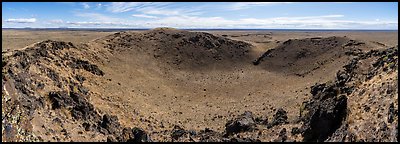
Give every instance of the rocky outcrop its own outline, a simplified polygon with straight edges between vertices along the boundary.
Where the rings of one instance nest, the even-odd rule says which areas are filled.
[[[43,61],[58,60],[64,59],[62,52],[67,50],[76,48],[73,44],[64,42],[47,40],[33,45],[23,50],[19,50],[2,54],[2,82],[3,86],[2,93],[2,111],[3,123],[7,131],[3,131],[6,136],[4,141],[36,141],[40,139],[32,134],[32,129],[31,120],[33,119],[33,115],[37,109],[42,109],[46,104],[45,97],[41,96],[42,95],[36,91],[41,90],[46,86],[45,82],[39,80],[38,75],[31,73],[32,69],[42,64]],[[54,85],[58,87],[62,87],[64,83],[57,72],[45,67],[39,69],[42,75],[41,76],[52,80]],[[59,101],[60,103],[55,104],[55,107],[62,106],[64,101]],[[60,95],[54,99],[61,98],[66,95]]]
[[[284,42],[275,48],[269,49],[252,62],[253,64],[263,68],[269,71],[280,73],[292,74],[304,77],[312,72],[332,63],[342,60],[344,58],[349,58],[351,53],[363,53],[360,48],[368,50],[369,46],[362,42],[354,40],[344,37],[334,37],[318,38],[294,39],[290,39]]]
[[[96,40],[96,42],[102,44],[107,49],[109,49],[113,52],[131,52],[134,54],[138,54],[142,56],[147,56],[148,60],[158,62],[163,65],[168,65],[175,68],[185,69],[189,70],[206,68],[217,65],[224,67],[227,65],[233,65],[250,62],[249,51],[252,46],[251,44],[244,42],[213,35],[205,32],[194,32],[172,29],[154,29],[143,33],[125,32],[121,32]]]
[[[270,49],[268,50],[260,56],[260,57],[253,61],[253,64],[256,65],[260,64],[261,62],[264,58],[270,56],[268,57],[272,57],[272,55],[270,55],[271,53],[272,52],[276,49]]]
[[[274,126],[283,124],[287,124],[288,122],[287,112],[282,108],[279,108],[274,115],[273,119],[271,123],[268,123],[267,128],[272,128]]]
[[[274,141],[277,142],[285,142],[287,139],[286,128],[283,128],[279,133],[278,138]]]
[[[149,136],[148,136],[146,132],[139,128],[123,128],[122,133],[123,134],[117,135],[111,135],[107,137],[107,142],[152,142],[152,141]]]
[[[312,100],[305,102],[301,109],[301,116],[304,123],[302,129],[303,141],[382,141],[393,140],[393,135],[390,131],[385,122],[378,118],[372,121],[380,121],[374,129],[376,130],[374,136],[367,139],[359,139],[363,134],[370,135],[369,129],[365,129],[358,132],[353,132],[353,128],[359,129],[358,124],[349,124],[349,121],[352,121],[353,117],[348,117],[354,115],[357,111],[350,111],[354,105],[349,106],[349,97],[353,97],[357,91],[361,97],[365,92],[364,85],[359,84],[370,81],[373,77],[382,76],[382,74],[390,74],[389,70],[397,67],[397,47],[379,51],[373,50],[366,53],[359,54],[349,63],[344,66],[344,70],[338,72],[335,81],[321,84],[317,84],[311,87]],[[388,115],[394,111],[395,111],[391,103],[388,109]],[[368,112],[370,108],[368,108],[367,103],[356,104],[359,105],[365,105],[365,111]],[[360,65],[361,62],[365,63],[370,62],[371,66]],[[389,116],[387,122],[393,122],[392,116]],[[360,103],[356,101],[351,101],[351,103]],[[363,74],[368,71],[367,75]]]
[[[75,71],[81,69],[97,76],[103,76],[104,72],[96,65],[87,60],[83,60],[77,47],[70,43],[48,40],[33,45],[23,50],[18,50],[3,56],[2,75],[3,90],[2,91],[3,115],[5,127],[4,126],[5,141],[37,141],[41,139],[33,135],[31,122],[33,118],[33,114],[38,109],[47,113],[60,110],[68,110],[75,121],[81,122],[86,131],[90,131],[97,132],[115,137],[117,141],[150,141],[150,139],[144,131],[138,128],[125,128],[121,126],[116,116],[106,114],[102,117],[100,114],[89,101],[90,94],[88,89],[82,85],[86,79],[84,76],[76,74]],[[49,104],[45,99],[49,98]],[[128,134],[129,138],[124,136]],[[62,131],[67,132],[67,130]]]
[[[228,121],[225,126],[225,130],[227,135],[231,135],[232,134],[246,131],[250,131],[254,129],[256,124],[253,118],[253,114],[251,112],[247,111],[243,113],[243,114],[236,118]]]
[[[77,69],[83,69],[96,75],[103,76],[104,74],[104,72],[99,69],[97,65],[90,64],[88,61],[77,59],[72,59],[74,60],[70,63],[70,67]]]
[[[329,136],[334,133],[336,129],[340,127],[342,121],[346,114],[347,100],[346,96],[342,95],[337,95],[335,88],[324,88],[323,90],[317,93],[309,103],[306,103],[304,113],[306,113],[303,119],[304,123],[303,128],[303,133],[304,141],[323,141]]]

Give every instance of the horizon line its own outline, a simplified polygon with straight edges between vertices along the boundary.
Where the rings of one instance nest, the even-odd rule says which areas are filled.
[[[398,31],[398,29],[356,29],[336,28],[313,28],[175,28],[173,29],[184,30],[362,30],[366,31],[371,30],[377,30],[394,31]],[[131,30],[149,30],[159,28],[174,28],[172,27],[166,27],[146,28],[73,28],[69,27],[49,28],[33,28],[29,27],[21,28],[14,28],[11,27],[7,28],[1,28],[4,29],[61,29],[59,30],[66,29],[83,29],[102,30],[114,30],[112,29],[118,30],[122,29]]]

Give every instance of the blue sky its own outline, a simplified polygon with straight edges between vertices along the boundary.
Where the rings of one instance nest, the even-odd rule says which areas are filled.
[[[33,3],[25,2],[2,2],[2,28],[21,28],[25,27],[40,28],[56,28],[60,27],[81,28],[148,28],[163,27],[186,28],[247,28],[254,29],[258,28],[273,29],[391,29],[398,30],[398,2],[353,2],[349,3],[339,2],[326,2],[322,3],[314,2],[206,2],[174,2],[170,3],[164,2],[93,2],[37,2]]]

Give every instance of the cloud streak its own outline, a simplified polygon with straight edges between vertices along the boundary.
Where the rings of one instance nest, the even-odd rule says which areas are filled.
[[[344,20],[338,19],[344,17],[343,15],[325,15],[319,16],[297,17],[281,17],[261,19],[251,18],[246,18],[233,20],[227,19],[220,17],[206,17],[192,16],[178,15],[176,16],[172,16],[160,18],[153,20],[126,21],[124,22],[110,22],[112,21],[104,22],[70,22],[69,24],[77,25],[82,26],[104,26],[119,27],[142,28],[168,27],[183,28],[249,28],[272,29],[280,28],[295,29],[297,28],[302,29],[349,29],[347,28],[356,29],[363,29],[377,27],[393,27],[398,25],[398,21],[358,21]]]
[[[144,18],[155,19],[159,17],[149,15],[141,14],[134,14],[131,16],[136,17]]]
[[[107,6],[107,11],[114,13],[121,13],[133,11],[148,15],[161,15],[165,16],[182,15],[196,15],[200,14],[200,9],[196,7],[176,8],[171,8],[171,4],[173,4],[174,3],[161,2],[163,3],[157,2],[114,2],[108,5]]]
[[[109,5],[107,5],[107,10],[114,13],[119,13],[126,12],[136,9],[134,8],[145,6],[151,4],[151,2],[113,2]]]
[[[89,9],[90,7],[91,6],[87,3],[82,3],[83,8],[85,9]]]
[[[122,21],[122,19],[108,16],[102,14],[96,13],[89,13],[75,12],[75,16],[87,18],[90,20],[97,21],[105,22],[110,21]]]
[[[53,20],[48,21],[52,24],[60,24],[64,23],[64,21],[60,19],[57,19]]]
[[[247,9],[252,7],[261,6],[265,6],[281,4],[289,4],[294,2],[235,2],[237,3],[233,3],[229,5],[228,4],[228,9],[231,10],[238,10]]]
[[[36,18],[29,18],[27,19],[21,18],[19,19],[8,19],[4,22],[13,23],[35,23],[36,22]]]
[[[108,22],[85,22],[87,21],[81,22],[68,22],[70,21],[66,22],[67,24],[74,25],[82,26],[87,25],[87,26],[90,25],[88,26],[93,25],[91,26],[99,25],[97,26],[102,25],[123,25],[122,23]]]

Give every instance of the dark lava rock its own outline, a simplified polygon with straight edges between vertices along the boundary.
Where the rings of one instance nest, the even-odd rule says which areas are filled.
[[[27,96],[22,99],[22,100],[25,99],[30,95],[32,95],[32,93],[29,87],[29,83],[30,85],[32,82],[28,77],[28,75],[21,73],[13,75],[13,70],[12,72],[10,68],[8,71],[8,72],[13,79],[14,79],[14,83],[15,89],[16,89],[25,95],[20,95],[23,96]]]
[[[125,142],[129,141],[133,141],[135,138],[134,134],[132,133],[132,129],[130,128],[125,128],[122,130],[122,134],[118,136],[117,137],[116,141]]]
[[[118,117],[117,116],[105,114],[102,119],[102,121],[100,125],[101,127],[106,129],[109,135],[110,134],[114,134],[118,133],[118,130],[121,129],[120,124],[118,121]]]
[[[86,95],[88,94],[89,90],[81,85],[78,85],[78,91],[83,94]]]
[[[76,48],[71,42],[55,41],[51,40],[47,40],[42,42],[41,42],[35,45],[35,46],[39,47],[43,49],[56,50],[61,50],[65,48]]]
[[[300,129],[296,127],[294,127],[293,129],[292,127],[291,133],[292,135],[296,135],[301,133]]]
[[[267,125],[268,123],[268,118],[266,117],[257,117],[254,119],[257,124]]]
[[[214,131],[207,128],[204,129],[206,130],[200,130],[200,131],[197,136],[199,137],[200,142],[222,142],[223,140],[222,135],[219,133]]]
[[[346,116],[347,103],[347,99],[346,95],[340,93],[351,93],[353,88],[345,86],[345,84],[350,78],[349,74],[351,74],[356,66],[357,60],[353,59],[349,64],[345,66],[345,71],[339,71],[337,74],[337,78],[335,82],[330,83],[316,84],[311,87],[311,91],[312,97],[309,101],[304,103],[304,109],[305,115],[301,118],[304,123],[301,129],[303,133],[304,141],[324,141],[336,131],[341,125],[342,121]]]
[[[84,95],[87,95],[89,91],[88,89],[83,86],[81,85],[83,84],[71,83],[69,85],[70,91],[76,92],[77,91],[78,91]]]
[[[311,87],[311,92],[313,96],[313,99],[323,100],[325,99],[334,97],[338,95],[340,89],[344,89],[340,86],[335,85],[331,85],[327,86],[326,84],[318,84]]]
[[[391,136],[390,131],[390,130],[387,125],[384,121],[383,121],[379,123],[379,129],[377,133],[378,134],[374,134],[377,136],[378,141],[385,141],[389,140],[390,136]]]
[[[37,89],[43,90],[45,86],[43,83],[38,82],[37,86],[36,84]]]
[[[79,94],[75,92],[70,92],[70,97],[75,101],[72,113],[72,115],[74,118],[81,119],[90,120],[88,119],[94,120],[98,119],[98,116],[94,109],[94,106],[90,103],[88,102],[84,96]]]
[[[271,123],[269,124],[268,124],[267,128],[271,128],[276,125],[286,124],[288,123],[287,118],[288,120],[287,113],[283,108],[279,108],[274,115],[274,117]]]
[[[16,52],[15,52],[13,56],[16,57],[21,56],[25,56],[28,54],[22,51],[18,51]]]
[[[187,130],[187,134],[188,133],[191,135],[197,135],[197,132],[194,130]]]
[[[58,118],[54,118],[53,121],[55,123],[61,124],[62,123],[60,118],[56,117]]]
[[[73,117],[77,119],[83,119],[87,120],[91,119],[93,120],[97,119],[97,114],[95,113],[93,105],[88,102],[83,95],[78,94],[80,93],[73,92],[71,91],[69,95],[64,91],[60,91],[58,92],[51,92],[49,93],[49,97],[52,103],[52,107],[53,109],[57,109],[63,107],[67,107],[71,106],[73,107],[71,112]]]
[[[107,137],[107,142],[118,142],[115,138],[114,136],[110,135]]]
[[[350,46],[356,46],[366,44],[363,42],[358,42],[354,40],[350,40],[343,46],[347,46],[345,47]]]
[[[22,69],[26,69],[29,68],[30,65],[33,61],[31,56],[24,54],[26,55],[21,55],[19,65],[16,66],[20,68]]]
[[[47,69],[48,71],[47,76],[56,83],[57,87],[61,88],[62,86],[62,82],[61,84],[60,78],[58,74],[58,73],[51,69]]]
[[[345,83],[351,78],[349,74],[347,72],[343,71],[339,71],[338,73],[337,71],[337,75],[336,77],[337,81],[337,85],[340,86],[344,86]]]
[[[388,86],[386,92],[386,94],[392,94],[394,92],[397,87],[392,86]]]
[[[394,121],[394,117],[396,113],[395,112],[394,103],[391,103],[389,107],[388,116],[388,121],[387,119],[388,123],[392,123]]]
[[[171,133],[171,137],[175,140],[179,139],[178,138],[183,136],[183,135],[187,133],[184,129],[176,125],[175,125]]]
[[[347,103],[347,98],[344,94],[339,96],[331,97],[325,97],[325,99],[315,99],[315,96],[310,102],[306,104],[305,109],[307,112],[304,117],[304,124],[302,128],[303,132],[304,141],[323,141],[340,127],[343,119],[346,115]]]
[[[79,93],[71,91],[68,95],[65,91],[59,92],[50,92],[49,96],[52,103],[54,109],[64,107],[71,106],[73,107],[71,112],[73,117],[76,119],[82,119],[86,121],[82,125],[86,131],[98,130],[97,131],[106,135],[111,135],[107,139],[107,141],[112,142],[116,141],[125,142],[150,142],[151,140],[146,133],[142,129],[136,128],[133,129],[129,128],[123,128],[118,121],[118,119],[116,116],[105,114],[101,119],[94,109],[93,105],[88,102],[84,96]]]
[[[356,56],[364,54],[363,53],[361,49],[350,49],[344,53],[346,54],[344,55],[351,55]]]
[[[180,33],[179,33],[172,34],[172,37],[175,38],[179,38],[184,36],[184,34]]]
[[[226,134],[229,135],[236,133],[247,131],[249,131],[253,130],[256,125],[253,118],[253,114],[251,112],[247,111],[246,110],[243,114],[232,120],[230,120],[226,123],[225,127]]]
[[[301,49],[298,53],[297,51],[296,59],[300,59],[305,57],[309,55],[310,53],[310,51],[306,49]]]
[[[150,142],[152,141],[148,135],[143,130],[139,128],[133,128],[132,131],[135,137],[135,140],[133,141],[138,142]]]
[[[86,78],[80,75],[76,75],[75,78],[77,80],[82,84],[86,79]]]
[[[42,107],[40,108],[44,107],[44,106],[46,102],[44,97],[40,97],[36,99],[37,105],[37,107]]]
[[[283,128],[279,133],[279,135],[277,139],[274,141],[279,142],[285,142],[287,139],[286,128]]]
[[[85,128],[85,131],[91,131],[92,129],[91,130],[91,125],[89,123],[85,122],[82,124],[83,128]]]
[[[358,59],[354,58],[356,59],[352,59],[350,63],[349,63],[344,66],[342,67],[344,67],[346,72],[349,73],[353,72],[355,68],[357,68]]]
[[[36,56],[37,58],[37,56],[44,57],[50,57],[50,56],[48,52],[49,51],[44,48],[38,48],[37,50],[36,48],[36,53],[32,56]]]
[[[223,139],[223,142],[262,142],[258,139],[246,138],[240,138],[234,137],[230,139]]]
[[[257,65],[260,64],[263,59],[268,56],[270,57],[270,53],[274,51],[276,49],[269,49],[269,50],[265,52],[265,53],[255,60],[253,61],[253,65]]]
[[[54,81],[59,81],[59,75],[54,71],[50,69],[48,69],[48,71],[47,76]]]
[[[72,106],[73,104],[73,99],[69,96],[67,92],[63,91],[58,91],[60,92],[50,92],[49,95],[50,100],[52,103],[52,108],[54,109],[58,109],[62,107]]]
[[[356,140],[355,135],[352,133],[348,131],[348,124],[345,124],[343,125],[339,128],[330,136],[324,141],[329,142],[355,142]]]
[[[104,72],[103,71],[99,69],[97,65],[91,64],[87,61],[78,59],[73,59],[73,62],[68,65],[72,68],[79,69],[83,69],[96,75],[103,76],[104,74]]]
[[[304,141],[380,141],[385,141],[389,139],[395,139],[391,137],[391,131],[383,120],[379,123],[378,130],[372,129],[373,133],[365,139],[357,139],[357,135],[363,135],[363,132],[357,133],[353,133],[348,130],[348,124],[342,124],[342,121],[346,118],[347,112],[347,95],[353,92],[355,84],[347,82],[354,77],[355,79],[351,81],[362,80],[367,80],[378,75],[379,69],[388,63],[395,62],[394,58],[397,54],[397,48],[391,48],[382,51],[380,50],[372,50],[366,53],[360,54],[351,60],[351,62],[344,66],[345,71],[340,71],[337,73],[335,82],[322,84],[313,86],[311,92],[314,96],[306,103],[305,108],[306,113],[304,117],[302,117],[304,124],[301,129],[303,133]],[[379,57],[372,65],[371,69],[369,69],[367,75],[361,75],[358,69],[358,62],[359,60],[371,58],[372,56]],[[394,105],[390,104],[388,112],[388,117],[387,122],[389,123],[394,121],[395,114]]]
[[[311,94],[314,95],[315,95],[320,92],[324,90],[326,86],[325,82],[324,84],[316,84],[313,86],[311,86]]]
[[[148,135],[142,129],[138,128],[134,127],[136,128],[124,128],[121,135],[117,137],[117,141],[122,142],[150,142],[152,141]]]

